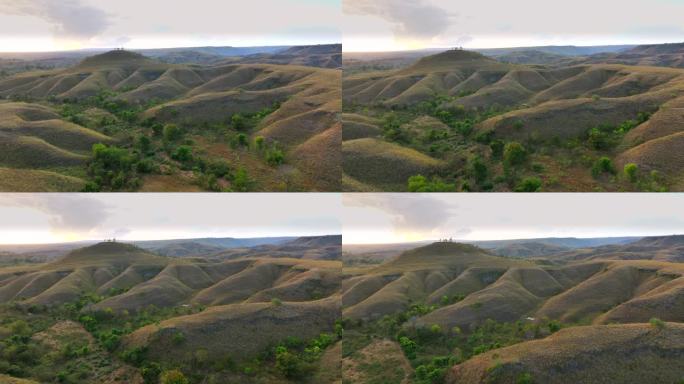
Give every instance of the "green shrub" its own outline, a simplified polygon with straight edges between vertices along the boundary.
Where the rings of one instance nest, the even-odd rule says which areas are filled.
[[[290,378],[296,378],[301,376],[303,369],[302,362],[298,356],[294,353],[288,351],[286,347],[282,346],[278,346],[275,351],[276,363],[276,367],[285,377]]]
[[[180,331],[178,331],[173,334],[172,339],[173,344],[178,345],[182,344],[185,340],[185,335]]]
[[[257,150],[263,150],[265,145],[265,138],[262,136],[256,136],[254,140],[254,143]]]
[[[233,129],[240,131],[246,128],[247,124],[245,117],[238,113],[231,115],[231,125]]]
[[[278,298],[273,298],[272,297],[271,302],[274,306],[280,306],[282,305],[282,301]]]
[[[163,131],[163,136],[164,140],[171,142],[175,141],[181,138],[182,136],[182,132],[179,127],[175,124],[168,124],[164,126]]]
[[[516,381],[516,384],[533,384],[534,382],[530,373],[521,373],[518,377]]]
[[[624,166],[624,167],[623,171],[625,176],[629,181],[633,183],[637,181],[638,175],[638,166],[633,163],[629,163]]]
[[[143,378],[145,384],[156,384],[162,371],[161,366],[155,362],[151,362],[144,365],[141,369],[141,375]]]
[[[191,147],[183,145],[178,147],[171,156],[173,159],[183,163],[188,163],[192,161],[193,159],[193,152]]]
[[[398,340],[401,347],[408,359],[412,360],[416,358],[417,346],[417,344],[406,336],[402,336]]]
[[[604,156],[596,160],[592,166],[591,172],[594,177],[597,177],[604,173],[615,174],[616,171],[610,158]]]
[[[189,381],[181,371],[177,369],[172,370],[168,370],[161,373],[160,378],[160,384],[189,384]]]
[[[244,168],[240,168],[236,173],[231,183],[233,190],[237,192],[248,192],[252,187],[253,183],[252,179],[248,176],[247,172]]]
[[[469,172],[474,179],[479,184],[486,180],[488,174],[488,170],[486,165],[480,156],[475,156],[470,159],[469,164]]]
[[[505,145],[504,150],[504,163],[511,166],[515,166],[521,164],[526,160],[527,156],[527,152],[523,146],[523,145],[517,142],[510,142]]]
[[[525,177],[515,188],[515,192],[536,192],[540,191],[542,186],[542,180],[536,177]]]
[[[455,185],[451,184],[445,183],[439,180],[434,180],[430,181],[422,175],[416,175],[410,177],[408,181],[408,190],[411,192],[451,192],[455,191]]]
[[[665,327],[665,323],[661,320],[658,318],[652,317],[649,321],[650,324],[654,327],[661,329]]]
[[[284,161],[284,155],[283,151],[275,147],[267,151],[266,156],[266,160],[268,164],[272,166],[276,166],[282,164]]]
[[[493,140],[489,145],[492,152],[492,158],[497,159],[501,159],[503,155],[505,143],[501,140]]]

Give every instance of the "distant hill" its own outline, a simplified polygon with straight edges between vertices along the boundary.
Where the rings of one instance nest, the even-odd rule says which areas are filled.
[[[684,326],[680,323],[669,323],[661,330],[647,324],[589,326],[566,328],[544,339],[526,342],[486,353],[451,368],[445,382],[451,384],[478,384],[484,381],[495,384],[513,383],[519,381],[520,376],[534,378],[534,382],[566,384],[579,383],[596,384],[605,383],[604,377],[609,377],[611,381],[627,383],[650,382],[668,382],[675,383],[681,379],[681,373],[684,369],[684,361],[679,357],[684,341]],[[639,367],[631,370],[629,366]],[[487,369],[495,365],[496,369]]]

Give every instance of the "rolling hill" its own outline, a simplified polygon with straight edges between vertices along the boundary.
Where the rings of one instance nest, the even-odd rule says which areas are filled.
[[[684,264],[675,259],[657,258],[682,243],[679,235],[639,239],[630,243],[598,246],[594,250],[599,251],[606,248],[628,248],[635,252],[631,258],[603,257],[572,260],[549,256],[556,264],[529,260],[534,254],[503,257],[473,245],[447,242],[439,242],[404,251],[379,265],[345,268],[342,290],[343,315],[348,325],[349,348],[345,354],[345,370],[355,377],[374,375],[371,365],[385,366],[389,373],[392,366],[411,366],[397,373],[397,380],[422,380],[438,378],[448,383],[575,382],[601,383],[609,378],[628,383],[657,381],[674,383],[681,378],[681,370],[676,367],[684,350],[684,340],[681,333],[684,320]],[[365,352],[381,345],[388,351],[396,347],[403,356],[373,356]],[[585,252],[592,248],[564,252]]]
[[[526,60],[495,58],[475,52],[456,49],[420,58],[410,66],[397,69],[345,73],[343,81],[344,123],[343,164],[346,190],[375,189],[393,191],[408,190],[408,178],[389,165],[396,161],[413,164],[420,154],[443,164],[433,167],[410,167],[409,173],[444,180],[446,190],[473,190],[496,191],[524,190],[575,191],[601,190],[614,191],[679,189],[684,167],[676,147],[681,137],[681,106],[684,95],[684,70],[659,62],[610,60],[592,56],[590,61],[570,58],[547,65],[515,64]],[[651,58],[663,51],[678,52],[678,45],[637,47],[609,55],[644,55]],[[526,154],[524,160],[515,165],[508,163],[503,152],[505,145],[513,142],[522,144]],[[393,145],[391,160],[373,149]],[[628,175],[623,169],[628,163],[636,166],[636,172]],[[373,145],[362,146],[360,140],[373,141]]]
[[[100,368],[73,380],[78,383],[105,380],[118,372],[125,382],[138,382],[152,363],[166,369],[179,368],[189,375],[202,375],[232,382],[247,382],[254,379],[287,383],[291,378],[275,367],[274,346],[286,343],[292,358],[302,358],[306,352],[307,368],[298,373],[297,382],[332,382],[337,375],[322,373],[325,349],[336,341],[332,333],[340,316],[339,290],[341,278],[341,263],[335,260],[256,257],[220,260],[197,257],[175,258],[160,256],[130,244],[104,242],[73,250],[55,262],[0,268],[0,309],[8,320],[0,322],[0,342],[7,343],[4,327],[10,327],[13,318],[23,319],[32,314],[41,318],[39,325],[48,324],[48,332],[67,327],[89,339],[89,347],[77,359],[99,359]],[[306,246],[334,246],[336,238],[299,238],[291,241],[303,252]],[[25,368],[23,377],[44,379],[35,367],[47,363],[35,362]],[[43,342],[37,332],[26,343],[30,345]],[[315,353],[303,351],[315,342],[318,347]],[[65,340],[54,341],[63,350]],[[321,377],[332,377],[327,381],[314,381]]]
[[[307,66],[311,61],[322,60],[340,46],[295,47],[285,50],[279,61],[269,55],[249,58],[246,62],[215,63],[211,65],[170,64],[133,52],[118,50],[87,57],[75,66],[55,70],[26,72],[0,79],[0,97],[11,101],[0,101],[3,119],[0,123],[0,140],[5,156],[0,158],[0,168],[9,176],[0,185],[1,190],[30,190],[46,184],[60,190],[100,189],[109,190],[178,191],[203,189],[214,190],[270,190],[317,191],[340,190],[339,143],[341,139],[341,125],[336,121],[340,107],[339,70]],[[123,148],[129,153],[124,165],[99,164],[91,147],[97,143]],[[101,165],[121,174],[122,182],[99,174]],[[170,125],[174,126],[164,135],[164,129]]]

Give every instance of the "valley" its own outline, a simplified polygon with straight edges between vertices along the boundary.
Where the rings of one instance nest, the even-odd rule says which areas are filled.
[[[528,192],[593,191],[623,192],[636,191],[681,191],[684,165],[677,149],[682,135],[684,72],[681,62],[684,52],[682,44],[614,47],[573,47],[541,47],[479,50],[473,51],[459,49],[437,52],[430,50],[403,53],[351,54],[345,58],[343,81],[343,191],[409,191],[413,192],[458,191]]]
[[[316,46],[286,47],[234,57],[218,56],[211,60],[195,60],[196,54],[208,51],[167,51],[157,58],[130,51],[116,50],[76,59],[54,69],[18,71],[0,79],[0,190],[41,192],[70,191],[173,191],[339,191],[341,125],[336,119],[341,108],[340,83],[341,45]],[[165,57],[175,54],[173,61]]]

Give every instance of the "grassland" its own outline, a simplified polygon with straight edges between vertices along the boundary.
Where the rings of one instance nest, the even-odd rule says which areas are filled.
[[[221,62],[210,65],[167,64],[132,52],[114,51],[86,58],[77,65],[57,70],[19,73],[0,80],[0,143],[0,167],[11,170],[0,184],[1,190],[111,191],[331,191],[340,189],[340,159],[341,127],[336,118],[341,108],[340,73],[339,69],[296,65],[298,56],[305,65],[312,56],[330,56],[300,47],[286,54],[292,63],[265,56],[264,61],[278,64],[258,63],[257,57],[248,63]]]
[[[684,95],[684,70],[668,62],[626,61],[612,60],[600,61],[600,55],[588,60],[566,60],[562,64],[530,65],[499,61],[475,52],[452,50],[421,58],[397,69],[362,70],[357,65],[343,77],[343,189],[349,191],[369,190],[426,192],[435,191],[658,191],[680,190],[684,167],[677,145],[682,139],[682,102]],[[652,50],[637,46],[644,56]],[[410,164],[406,168],[395,164]]]
[[[0,267],[0,373],[17,380],[69,383],[170,383],[170,376],[178,377],[178,383],[335,383],[341,378],[335,350],[339,351],[341,334],[339,293],[341,264],[336,260],[257,256],[228,258],[218,255],[210,258],[190,257],[172,258],[158,255],[131,245],[108,242],[74,250],[55,262]],[[288,246],[319,246],[322,239],[304,238]]]
[[[441,242],[403,251],[381,264],[345,264],[342,292],[344,336],[343,356],[343,382],[440,384],[445,383],[600,383],[611,381],[626,383],[655,382],[679,383],[682,378],[681,355],[684,350],[682,335],[684,308],[680,304],[684,278],[684,266],[677,261],[653,261],[681,244],[681,237],[644,238],[623,247],[632,247],[633,256],[626,259],[620,245],[597,247],[595,257],[576,260],[564,256],[539,258],[501,257],[472,245]],[[559,255],[572,252],[560,250]]]

